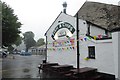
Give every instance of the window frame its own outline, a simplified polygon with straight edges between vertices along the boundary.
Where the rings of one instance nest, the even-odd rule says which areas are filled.
[[[88,46],[88,58],[91,59],[95,59],[95,46]]]

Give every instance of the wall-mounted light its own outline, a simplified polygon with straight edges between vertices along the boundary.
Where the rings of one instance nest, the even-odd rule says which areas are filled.
[[[59,23],[63,21],[58,21],[58,23]]]

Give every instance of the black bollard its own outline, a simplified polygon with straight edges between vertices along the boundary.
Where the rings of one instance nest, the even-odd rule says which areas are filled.
[[[42,64],[39,64],[38,66],[39,72],[40,74],[40,70],[42,69]]]
[[[43,60],[43,63],[46,63],[46,60]]]

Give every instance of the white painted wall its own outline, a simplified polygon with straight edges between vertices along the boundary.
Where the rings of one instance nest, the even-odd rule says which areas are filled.
[[[111,39],[109,40],[103,40],[95,41],[97,40],[83,41],[85,40],[81,41],[80,39],[80,66],[83,67],[87,67],[85,66],[89,67],[93,67],[98,69],[98,71],[107,73],[111,74],[115,74],[114,68],[113,49],[112,45],[112,41]],[[94,26],[92,25],[90,25],[90,35],[93,36],[97,36],[101,34],[102,35],[106,34],[105,33],[105,30],[102,29]],[[80,20],[79,21],[79,25],[80,25],[79,27],[80,31],[80,35],[78,35],[82,38],[84,38],[87,36],[81,34],[86,34],[87,32],[87,27],[88,27],[86,23],[86,21]],[[83,59],[87,57],[88,57],[88,46],[95,46],[95,55],[96,59],[91,59],[87,61]]]
[[[118,34],[119,33],[115,32],[113,33],[112,34],[113,46],[114,55],[114,59],[115,71],[115,75],[117,79],[118,77]]]
[[[111,40],[102,40],[98,41],[94,40],[86,41],[83,40],[82,42],[80,39],[80,67],[93,67],[98,69],[98,71],[107,73],[111,74],[115,74],[114,59],[113,51],[113,47],[112,47],[113,45]],[[74,49],[76,50],[57,50],[53,51],[47,50],[47,54],[48,62],[56,62],[60,64],[72,64],[75,68],[76,66],[77,55],[76,48]],[[51,36],[53,31],[58,24],[58,21],[68,22],[72,24],[75,28],[76,30],[76,18],[65,14],[63,13],[60,14],[60,15],[53,24],[51,28],[48,30],[47,34],[48,40],[47,38],[48,42],[48,43],[52,43],[53,41],[52,37]],[[79,25],[80,33],[80,37],[84,38],[86,33],[87,33],[87,25],[86,21],[79,19]],[[84,60],[84,58],[88,56],[88,46],[91,46],[89,45],[94,45],[95,47],[96,59],[91,59],[87,61]],[[97,36],[99,34],[103,34],[104,36],[104,30],[97,28],[93,26],[91,28],[92,32],[91,30],[91,36]],[[48,44],[47,47],[49,48],[53,48],[53,44]],[[76,39],[76,36],[71,37]],[[76,35],[76,33],[75,31],[73,35]],[[76,42],[78,41],[75,41],[75,46],[76,46]]]
[[[95,36],[102,35],[100,34],[105,34],[105,30],[102,29],[91,25],[90,28],[90,35]]]
[[[98,71],[111,74],[114,74],[114,62],[112,48],[112,42],[111,44],[112,41],[111,40],[103,41],[104,40],[95,42],[97,41],[90,42],[92,41],[80,42],[80,63],[81,67],[87,67],[85,66],[90,67],[97,68],[98,70]],[[95,58],[97,59],[90,59],[87,61],[83,59],[87,57],[88,57],[88,46],[95,46]],[[108,43],[109,42],[111,43]]]
[[[118,32],[118,77],[120,80],[120,32]]]
[[[113,46],[114,56],[114,60],[115,70],[115,74],[116,78],[119,78],[120,80],[120,32],[114,32],[112,33],[113,41]]]
[[[79,28],[80,32],[79,30],[80,35],[79,36],[85,36],[87,32],[87,25],[86,21],[79,19]],[[83,35],[83,34],[84,34],[85,35]]]
[[[56,62],[60,64],[71,64],[76,66],[76,49],[74,50],[68,50],[64,51],[66,50],[60,50],[62,51],[58,50],[53,51],[47,50],[48,55],[47,53],[47,55],[48,59],[47,57],[49,63],[50,62]],[[67,22],[68,22],[73,26],[75,27],[76,26],[75,17],[70,16],[63,13],[60,14],[60,15],[53,24],[52,26],[47,33],[48,40],[47,38],[48,42],[48,43],[52,43],[54,41],[51,36],[53,31],[55,28],[56,26],[57,28],[58,23],[59,25],[58,21]],[[60,48],[65,47],[67,46],[57,47],[53,47],[53,44],[48,44],[47,47],[50,48]],[[77,34],[76,33],[76,31],[75,31],[73,35]],[[75,37],[74,35],[73,39]],[[67,39],[66,37],[65,40]],[[76,46],[76,43],[75,44]]]

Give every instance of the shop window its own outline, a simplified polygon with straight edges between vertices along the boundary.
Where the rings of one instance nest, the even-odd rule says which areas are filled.
[[[93,59],[95,59],[95,46],[88,46],[88,58]]]

